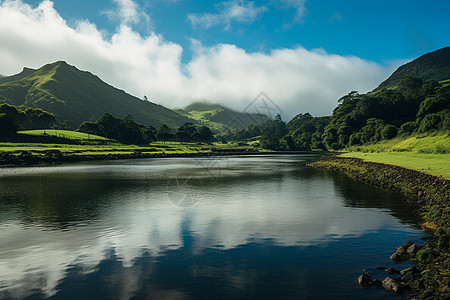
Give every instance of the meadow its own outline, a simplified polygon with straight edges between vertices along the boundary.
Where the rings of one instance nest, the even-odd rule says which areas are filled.
[[[450,180],[450,134],[447,132],[437,132],[433,134],[412,136],[406,138],[398,137],[391,140],[380,142],[375,144],[360,146],[354,146],[347,149],[348,152],[340,156],[359,158],[367,161],[390,164],[420,171],[437,176],[441,176]]]

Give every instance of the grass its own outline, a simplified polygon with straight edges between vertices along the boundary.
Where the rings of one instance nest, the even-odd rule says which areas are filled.
[[[221,149],[233,149],[242,150],[255,148],[251,143],[240,146],[236,143],[220,144],[222,143],[206,144],[171,142],[154,142],[147,145],[140,146],[132,145],[126,145],[118,143],[98,144],[55,144],[33,143],[22,143],[0,142],[0,153],[4,152],[17,155],[25,151],[34,154],[43,154],[51,152],[58,151],[64,154],[73,155],[87,155],[124,154],[137,152],[148,153],[164,153],[168,154],[179,153],[195,153],[210,152],[212,148]]]
[[[360,158],[367,161],[390,164],[424,172],[436,176],[441,176],[447,179],[450,179],[450,154],[428,154],[409,152],[385,152],[373,153],[351,152],[340,155],[344,157],[349,157]]]
[[[363,146],[354,146],[347,149],[349,152],[341,155],[344,157],[353,157],[362,159],[367,161],[390,164],[420,171],[437,176],[441,176],[450,180],[450,134],[446,132],[424,135],[420,135],[404,138],[399,137],[391,140]]]
[[[17,133],[22,134],[32,135],[43,136],[41,135],[55,136],[68,139],[79,140],[109,140],[106,138],[101,136],[89,134],[84,133],[80,132],[64,130],[46,129],[42,129],[40,130],[34,130],[20,131]]]
[[[450,132],[434,132],[436,133],[418,135],[405,138],[399,137],[390,140],[379,142],[379,143],[361,146],[353,146],[347,149],[349,152],[412,152],[434,154],[446,154],[450,153]]]

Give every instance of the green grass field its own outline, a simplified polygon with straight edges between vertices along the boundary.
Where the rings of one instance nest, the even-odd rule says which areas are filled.
[[[450,154],[428,154],[409,152],[388,152],[372,153],[354,152],[351,152],[340,155],[346,157],[360,158],[367,161],[390,164],[424,172],[432,175],[439,176],[450,179]]]
[[[35,135],[40,136],[44,135],[55,136],[68,139],[79,140],[109,140],[106,138],[101,136],[89,134],[84,133],[80,132],[64,130],[46,129],[42,129],[40,130],[33,130],[21,131],[17,132],[20,134]]]
[[[396,138],[391,140],[385,141],[370,145],[360,146],[354,146],[347,149],[349,152],[341,155],[344,157],[351,157],[360,158],[369,161],[390,164],[416,170],[450,179],[450,135],[447,131],[428,135],[421,135],[405,138]]]
[[[17,155],[25,151],[26,151],[32,154],[44,154],[50,152],[59,151],[64,154],[71,155],[89,155],[120,154],[124,154],[136,152],[149,153],[164,153],[168,154],[179,153],[193,153],[210,152],[212,148],[221,149],[236,149],[241,150],[252,149],[256,148],[250,143],[246,145],[239,145],[236,143],[221,144],[221,143],[206,144],[171,142],[154,142],[144,146],[128,145],[118,143],[96,144],[55,144],[33,143],[22,143],[0,142],[0,153],[4,152]]]

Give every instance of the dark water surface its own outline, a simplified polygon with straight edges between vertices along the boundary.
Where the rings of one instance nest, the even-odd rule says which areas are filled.
[[[253,156],[249,157],[156,159],[87,163],[42,167],[0,168],[0,298],[11,299],[324,299],[402,299],[377,287],[366,289],[360,288],[356,280],[365,267],[381,280],[387,275],[384,271],[374,270],[378,266],[394,266],[389,257],[393,252],[393,247],[425,236],[417,227],[417,218],[402,196],[356,182],[343,175],[304,167],[305,161],[314,157],[308,156]],[[394,267],[401,269],[410,266],[405,263]]]

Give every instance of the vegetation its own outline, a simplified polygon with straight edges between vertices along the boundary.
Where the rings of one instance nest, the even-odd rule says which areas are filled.
[[[173,127],[179,126],[189,121],[189,119],[173,111],[148,101],[139,99],[109,85],[93,74],[81,71],[65,62],[60,61],[42,67],[36,70],[26,68],[19,74],[12,76],[0,78],[0,103],[5,103],[16,106],[23,110],[29,107],[34,108],[38,107],[55,115],[62,128],[69,129],[75,129],[85,121],[96,120],[105,113],[121,117],[131,114],[136,121],[147,126],[153,126],[158,127],[163,124]]]
[[[66,130],[52,129],[41,129],[37,130],[33,130],[19,131],[18,134],[26,135],[41,136],[46,136],[44,135],[59,137],[61,138],[81,141],[108,141],[108,139],[102,136],[80,132]]]
[[[0,107],[0,138],[8,137],[15,134],[19,130],[42,128],[49,128],[53,126],[56,122],[54,115],[45,111],[41,109],[36,109],[28,108],[23,111],[13,106],[6,104],[2,104]]]
[[[413,61],[402,66],[391,75],[387,80],[380,84],[377,90],[385,88],[390,88],[395,87],[407,76],[412,76],[420,78],[423,80],[431,80],[438,81],[450,79],[450,47],[446,47],[430,53],[428,53]]]
[[[158,130],[152,127],[146,127],[143,125],[136,123],[130,115],[122,119],[114,117],[108,114],[104,114],[100,119],[94,122],[84,122],[78,130],[85,133],[98,135],[113,139],[126,144],[136,144],[140,145],[149,143],[156,140],[163,141],[195,142],[202,143],[211,143],[214,139],[213,135],[209,128],[205,126],[201,126],[198,128],[192,123],[186,123],[179,127],[175,134],[167,125],[162,124]]]

